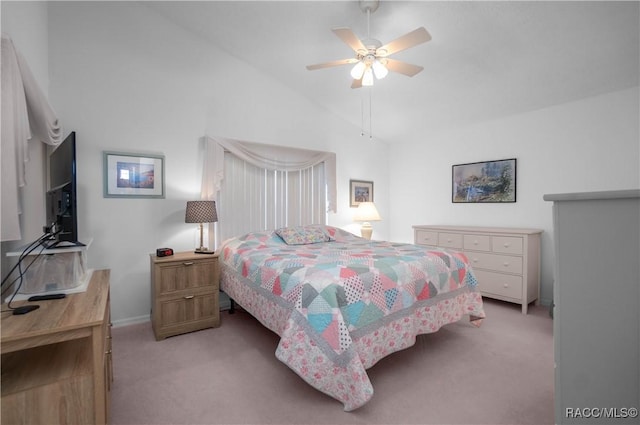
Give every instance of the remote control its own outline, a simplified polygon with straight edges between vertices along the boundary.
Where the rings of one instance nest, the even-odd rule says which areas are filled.
[[[39,308],[39,305],[26,305],[18,307],[17,307],[13,309],[13,315],[22,315],[30,312]]]
[[[31,302],[36,301],[50,300],[59,299],[65,298],[67,296],[64,294],[60,293],[58,294],[54,294],[38,295],[32,296],[27,300]]]

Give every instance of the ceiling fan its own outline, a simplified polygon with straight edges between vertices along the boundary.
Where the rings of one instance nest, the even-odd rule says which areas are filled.
[[[351,71],[351,75],[353,79],[352,88],[359,88],[363,86],[373,86],[374,76],[378,79],[382,79],[391,71],[411,77],[422,71],[423,67],[388,58],[393,54],[431,40],[431,36],[423,26],[402,36],[384,45],[379,41],[369,37],[369,26],[370,14],[378,8],[379,0],[360,0],[359,4],[362,11],[367,13],[367,39],[361,40],[348,28],[344,27],[335,28],[331,29],[342,41],[354,50],[356,57],[306,66],[307,70],[314,70],[351,64],[355,64]]]

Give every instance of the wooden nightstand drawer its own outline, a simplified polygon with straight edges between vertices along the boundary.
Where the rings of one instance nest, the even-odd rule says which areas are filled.
[[[175,262],[160,264],[159,278],[158,295],[162,295],[174,293],[178,291],[190,290],[214,285],[214,273],[218,263],[213,259],[206,260],[186,260]]]
[[[218,307],[217,292],[198,295],[185,295],[179,298],[175,298],[162,300],[158,303],[159,307],[160,329],[166,330],[166,328],[181,327],[194,323],[198,325],[203,325],[206,323],[210,327],[217,326],[219,317],[217,313]]]

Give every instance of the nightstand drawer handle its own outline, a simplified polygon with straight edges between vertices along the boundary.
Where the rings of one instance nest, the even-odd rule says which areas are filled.
[[[183,262],[183,265],[186,266],[190,266],[194,264],[194,262]]]
[[[194,295],[187,295],[189,296],[184,296],[184,299],[193,299],[194,297]]]

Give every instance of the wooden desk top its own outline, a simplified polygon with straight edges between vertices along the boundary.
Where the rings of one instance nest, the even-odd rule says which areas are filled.
[[[0,351],[5,353],[63,341],[91,336],[93,326],[101,325],[104,318],[109,294],[109,282],[110,270],[94,270],[91,279],[85,292],[69,294],[64,299],[43,301],[37,302],[40,308],[24,315],[13,315],[9,312],[1,314],[1,328]],[[17,301],[11,304],[17,306],[29,303],[26,301]],[[6,309],[5,303],[2,309]]]

